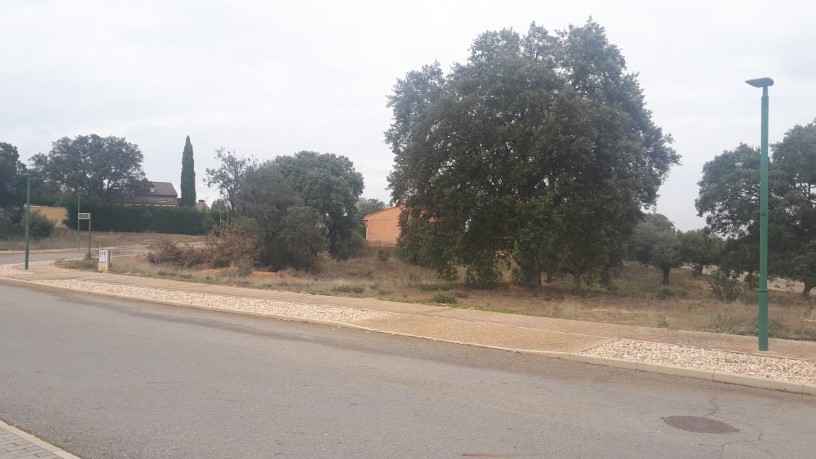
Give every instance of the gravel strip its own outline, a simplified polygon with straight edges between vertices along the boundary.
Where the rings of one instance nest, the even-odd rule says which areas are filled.
[[[199,307],[213,308],[274,315],[298,319],[316,320],[350,324],[360,321],[385,317],[390,313],[349,308],[291,302],[287,302],[222,295],[133,286],[83,280],[39,280],[32,283],[92,293],[111,294],[152,301],[174,303]]]
[[[684,346],[636,341],[621,339],[580,352],[580,354],[607,358],[612,358],[645,363],[667,365],[698,370],[760,377],[796,383],[816,384],[816,362],[811,361],[706,349]]]

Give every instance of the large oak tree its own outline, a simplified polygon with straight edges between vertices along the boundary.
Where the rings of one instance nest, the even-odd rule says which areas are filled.
[[[147,182],[142,167],[143,155],[138,146],[118,137],[101,137],[95,134],[86,136],[80,135],[73,139],[64,137],[52,143],[52,148],[48,154],[37,154],[31,160],[34,170],[45,181],[55,186],[63,192],[80,193],[88,197],[100,199],[107,202],[126,195],[143,191],[147,188]]]
[[[484,33],[474,41],[467,63],[455,65],[446,75],[437,63],[411,72],[397,82],[387,104],[393,111],[393,122],[385,137],[395,156],[395,166],[388,179],[394,202],[410,209],[403,226],[403,246],[436,245],[437,268],[446,273],[454,262],[467,265],[469,281],[489,284],[497,278],[497,262],[502,259],[514,259],[528,284],[540,285],[542,271],[572,274],[577,282],[605,276],[623,257],[628,236],[641,217],[643,208],[655,204],[658,189],[669,170],[680,159],[669,146],[671,139],[653,123],[635,74],[628,72],[619,49],[608,42],[603,28],[591,20],[584,25],[552,34],[534,23],[523,37],[511,30]],[[437,235],[419,243],[415,239],[429,234]]]
[[[788,131],[782,141],[772,146],[773,152],[769,166],[769,273],[804,282],[803,296],[808,296],[812,288],[816,287],[816,121],[804,126],[798,124]],[[708,228],[713,233],[728,238],[723,262],[726,269],[754,272],[758,270],[759,218],[759,152],[757,148],[742,144],[735,149],[724,152],[705,164],[696,206],[700,216],[705,216]]]

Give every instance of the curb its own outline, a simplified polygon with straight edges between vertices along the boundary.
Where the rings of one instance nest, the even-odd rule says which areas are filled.
[[[80,459],[79,457],[67,452],[60,448],[44,441],[5,422],[0,419],[0,429],[5,430],[36,446],[41,448],[52,454],[65,459]]]
[[[194,305],[176,302],[139,298],[109,293],[86,292],[69,288],[40,284],[34,281],[4,277],[0,277],[0,282],[7,282],[44,289],[70,291],[92,295],[109,297],[126,300],[168,305],[176,307],[202,310],[280,320],[347,328],[392,335],[464,345],[564,360],[636,371],[691,378],[777,391],[809,395],[816,395],[816,385],[775,380],[761,377],[742,375],[731,373],[717,372],[665,365],[586,355],[571,352],[545,351],[540,350],[512,348],[460,341],[428,336],[377,329],[346,323],[273,314]],[[388,313],[396,315],[401,313]]]

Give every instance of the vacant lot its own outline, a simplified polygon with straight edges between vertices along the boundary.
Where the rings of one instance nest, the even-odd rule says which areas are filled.
[[[369,297],[395,301],[438,304],[500,312],[622,324],[689,330],[698,330],[737,334],[756,334],[757,296],[755,290],[745,286],[735,302],[723,302],[713,297],[708,276],[694,277],[688,269],[674,269],[671,274],[671,286],[666,289],[660,286],[660,274],[657,270],[628,262],[615,280],[615,288],[610,291],[597,286],[586,286],[580,291],[573,290],[571,277],[555,279],[540,289],[529,289],[506,282],[491,290],[467,289],[463,284],[440,282],[433,271],[406,264],[393,257],[378,256],[377,250],[368,250],[362,256],[343,262],[323,260],[321,272],[308,273],[291,270],[276,272],[254,272],[248,276],[239,276],[236,268],[212,269],[180,269],[148,263],[143,257],[118,258],[114,262],[114,272],[144,276],[166,277],[184,280],[326,295]],[[770,335],[777,338],[816,340],[816,302],[814,298],[802,299],[798,293],[772,290],[770,294]],[[86,268],[95,269],[95,261],[85,263]],[[79,268],[81,261],[68,264]]]

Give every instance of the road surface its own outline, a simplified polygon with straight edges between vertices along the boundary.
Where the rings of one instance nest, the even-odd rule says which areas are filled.
[[[0,283],[0,418],[50,441],[81,457],[186,457],[207,458],[344,457],[813,457],[816,427],[816,398],[576,363],[479,348],[353,330],[23,288]],[[700,433],[669,426],[668,422],[692,419],[685,429],[727,426],[726,433]]]

